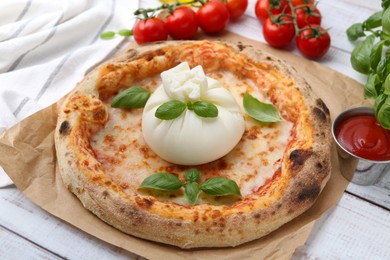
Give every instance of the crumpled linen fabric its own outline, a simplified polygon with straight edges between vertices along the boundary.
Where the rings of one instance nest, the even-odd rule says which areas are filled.
[[[106,31],[117,31],[123,28],[131,29],[135,21],[133,14],[138,7],[138,1],[132,0],[1,0],[0,5],[0,133],[30,115],[55,102],[72,90],[83,77],[88,70],[122,49],[129,40],[121,37],[116,37],[111,40],[101,40],[100,35]],[[0,167],[0,188],[13,183]]]

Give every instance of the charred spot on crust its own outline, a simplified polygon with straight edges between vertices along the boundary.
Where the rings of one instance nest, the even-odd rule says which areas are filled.
[[[325,103],[324,103],[322,99],[317,99],[316,102],[317,105],[325,114],[330,115],[330,112],[328,108]]]
[[[105,200],[109,195],[110,194],[106,191],[104,191],[103,190],[102,195]]]
[[[314,186],[310,187],[307,187],[301,190],[297,197],[297,200],[300,201],[308,200],[312,200],[316,199],[319,194],[321,190],[319,186]]]
[[[237,48],[238,47],[240,51],[242,51],[248,46],[245,46],[242,42],[238,42],[237,44]]]
[[[326,121],[327,118],[325,114],[320,108],[316,107],[313,110],[315,116],[316,116],[323,121]]]
[[[319,161],[316,165],[317,169],[321,169],[319,170],[323,169],[323,166]]]
[[[70,131],[71,130],[70,125],[68,121],[63,121],[60,127],[59,132],[62,135],[69,135]]]
[[[143,208],[150,208],[153,204],[153,202],[145,198],[136,197],[135,200],[138,205]]]
[[[300,168],[305,162],[313,153],[312,151],[298,149],[293,151],[292,151],[290,155],[290,159],[292,163],[291,168],[292,170],[296,170]]]

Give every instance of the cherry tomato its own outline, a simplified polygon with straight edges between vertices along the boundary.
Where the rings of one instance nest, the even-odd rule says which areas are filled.
[[[321,23],[321,15],[320,11],[316,8],[314,10],[310,9],[313,7],[307,6],[299,6],[302,8],[295,9],[295,14],[297,23],[299,28],[303,28],[305,26],[309,24],[313,24],[320,25]]]
[[[268,11],[272,13],[273,15],[277,15],[283,12],[287,13],[291,13],[291,10],[287,2],[283,0],[257,0],[255,7],[255,12],[258,19],[262,22],[264,22],[269,16],[269,15]]]
[[[230,16],[230,19],[234,20],[237,19],[242,16],[245,12],[247,8],[248,4],[248,0],[227,0],[227,2],[226,4],[228,8]]]
[[[198,22],[199,20],[199,25],[204,32],[211,34],[221,32],[225,28],[228,23],[229,19],[229,11],[227,6],[222,2],[218,0],[211,0],[203,5],[197,12]]]
[[[328,32],[326,32],[323,28],[318,25],[311,25],[311,30],[309,26],[305,26],[296,39],[297,46],[300,52],[306,57],[310,59],[316,59],[320,58],[326,54],[330,47],[331,40]]]
[[[134,36],[135,41],[139,44],[145,43],[146,42],[150,42],[167,40],[168,34],[167,30],[164,23],[161,19],[155,18],[148,18],[150,19],[142,20],[138,21],[135,26],[133,30]]]
[[[293,6],[308,5],[313,4],[314,2],[314,0],[291,0]]]
[[[186,6],[182,6],[177,8],[174,12],[167,17],[165,21],[165,25],[168,32],[171,37],[176,40],[187,40],[192,38],[196,33],[198,29],[198,25],[197,16],[195,12],[190,8]]]
[[[263,34],[265,39],[268,43],[270,45],[276,48],[282,48],[286,47],[290,44],[293,39],[295,35],[295,30],[291,18],[287,17],[281,17],[283,18],[278,18],[276,19],[281,20],[282,24],[276,24],[269,18],[266,19],[263,25]]]

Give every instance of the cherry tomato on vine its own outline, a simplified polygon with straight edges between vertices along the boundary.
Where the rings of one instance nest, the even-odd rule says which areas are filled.
[[[300,52],[306,57],[310,59],[316,59],[320,58],[326,54],[330,47],[331,40],[328,32],[318,25],[311,25],[311,27],[305,26],[296,39],[297,46]]]
[[[295,15],[298,27],[301,28],[309,24],[313,24],[320,25],[321,23],[321,15],[320,11],[316,8],[312,9],[312,7],[308,6],[299,6],[295,11]]]
[[[182,6],[177,8],[174,12],[167,17],[165,21],[165,25],[168,32],[171,37],[176,40],[187,40],[192,38],[196,33],[198,29],[198,22],[196,13],[190,8],[186,6]]]
[[[280,17],[282,18],[277,18],[277,22],[279,22],[279,24],[274,23],[270,17],[266,19],[263,25],[263,33],[264,37],[268,44],[276,48],[283,48],[288,46],[292,41],[295,35],[295,31],[293,23],[291,18],[287,17]]]
[[[247,8],[248,4],[248,0],[227,0],[227,2],[226,4],[228,8],[230,16],[230,19],[234,20],[237,19],[242,16],[245,12]]]
[[[138,21],[135,26],[133,30],[134,38],[137,43],[140,44],[147,42],[150,42],[167,40],[168,34],[167,30],[164,23],[161,19],[155,18],[148,18],[150,19],[142,20]]]
[[[199,25],[204,32],[211,34],[221,32],[225,28],[229,21],[229,12],[228,8],[224,3],[219,0],[211,0],[203,5],[198,9],[197,14]]]
[[[287,2],[283,0],[257,0],[255,7],[255,12],[258,19],[262,22],[263,22],[269,17],[269,13],[267,12],[271,12],[273,15],[277,15],[283,12],[287,13],[291,13],[291,10]]]
[[[291,0],[293,6],[308,5],[313,4],[314,2],[314,0]]]

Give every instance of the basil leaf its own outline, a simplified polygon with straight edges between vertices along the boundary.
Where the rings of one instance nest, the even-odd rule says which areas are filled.
[[[351,55],[351,63],[353,68],[357,71],[364,74],[368,74],[370,69],[370,58],[371,50],[373,46],[375,38],[375,35],[371,35],[367,37],[367,38],[354,48]]]
[[[390,5],[390,0],[382,0],[382,4],[381,5],[383,9],[387,9]]]
[[[386,95],[390,95],[390,73],[386,78],[386,79],[382,86],[383,90],[383,93]]]
[[[151,94],[145,89],[141,87],[137,86],[133,86],[121,92],[113,98],[112,102],[111,103],[111,107],[120,108],[140,108],[144,107]]]
[[[385,57],[378,63],[377,70],[377,74],[380,80],[383,81],[387,78],[386,77],[390,74],[390,57]]]
[[[384,33],[389,34],[390,32],[390,8],[387,8],[384,12],[382,18],[382,28],[383,32],[386,32]]]
[[[388,46],[390,45],[390,35],[383,32],[381,32],[380,35],[380,39],[385,41],[385,45]]]
[[[176,190],[183,186],[183,184],[175,175],[165,172],[160,172],[155,174],[154,174],[144,179],[142,183],[139,188],[148,188],[160,190],[169,191]]]
[[[245,93],[244,96],[243,101],[243,105],[245,110],[248,115],[257,120],[261,122],[276,122],[281,121],[281,119],[279,113],[277,109],[274,105],[261,102],[259,100],[247,93]]]
[[[214,177],[207,180],[200,185],[200,189],[204,192],[210,195],[218,196],[235,195],[241,196],[240,190],[239,189],[237,185],[234,181],[221,177]]]
[[[378,114],[382,106],[385,102],[388,96],[382,93],[383,94],[378,95],[376,99],[375,100],[374,107],[373,105],[374,111],[374,113],[377,118],[378,118]]]
[[[349,40],[352,41],[354,41],[360,37],[366,36],[365,35],[363,28],[363,24],[361,23],[357,23],[352,25],[347,29],[347,31],[346,32]]]
[[[165,120],[170,120],[174,119],[178,117],[184,112],[186,108],[186,104],[181,101],[177,100],[171,100],[159,106],[155,113],[155,116],[160,119]]]
[[[186,171],[185,176],[187,183],[196,182],[198,182],[200,178],[200,171],[198,169],[194,168],[191,168]]]
[[[193,103],[191,107],[198,116],[208,118],[213,118],[218,116],[218,108],[213,104],[209,102],[203,101],[195,101],[197,102]]]
[[[118,31],[118,34],[124,37],[128,37],[133,35],[133,30],[126,29],[122,29]]]
[[[108,32],[103,32],[100,36],[100,38],[105,40],[112,39],[115,35],[116,33],[112,31],[106,31]]]
[[[198,199],[200,192],[199,188],[197,183],[193,182],[189,183],[185,186],[185,196],[186,196],[188,200],[190,205],[195,205]]]
[[[377,43],[376,43],[373,47],[370,54],[370,67],[374,70],[376,70],[377,67],[379,62],[380,62],[382,56],[382,52],[383,46],[385,42],[386,41],[381,41]]]
[[[364,21],[363,25],[366,30],[370,30],[371,29],[376,28],[382,25],[382,11],[379,11],[373,14],[368,18]]]
[[[377,119],[381,126],[386,129],[390,130],[390,98],[388,95],[387,98],[385,100],[382,104],[377,114]]]
[[[376,86],[380,81],[377,75],[372,73],[368,76],[368,79],[365,85],[364,90],[364,98],[376,98],[377,96]]]

